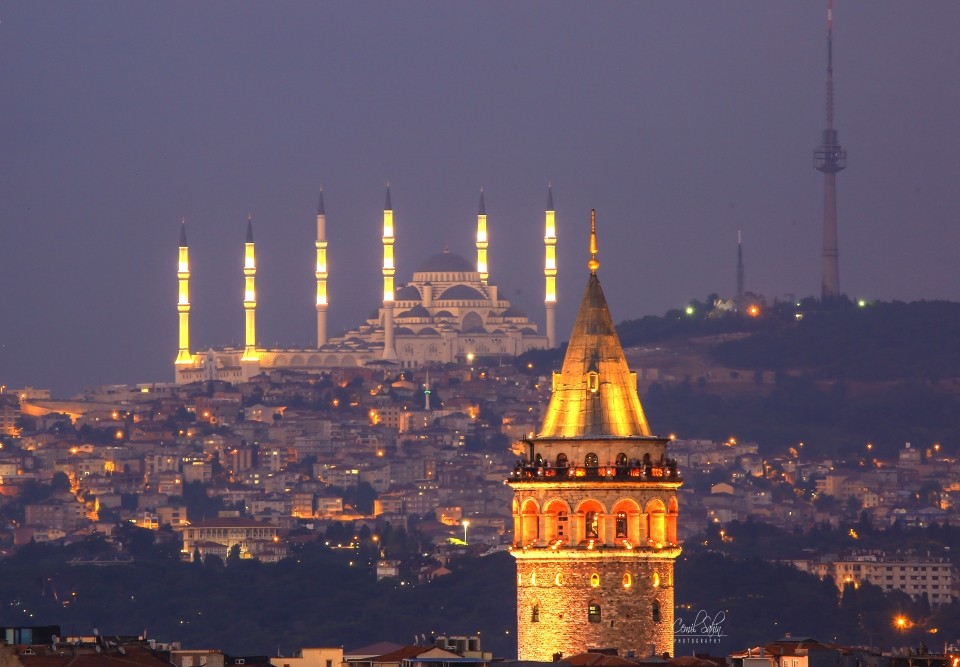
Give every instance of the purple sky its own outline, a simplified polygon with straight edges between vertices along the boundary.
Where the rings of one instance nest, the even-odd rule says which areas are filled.
[[[478,191],[484,185],[489,218],[491,280],[542,323],[542,225],[547,181],[555,186],[560,260],[558,329],[565,339],[584,285],[589,208],[598,209],[601,276],[616,321],[663,311],[715,291],[729,296],[734,291],[736,230],[743,228],[747,288],[772,296],[819,294],[822,179],[811,156],[824,122],[825,2],[673,2],[339,2],[0,3],[0,384],[51,387],[61,395],[91,384],[170,380],[176,350],[175,269],[179,219],[186,216],[191,244],[193,349],[242,341],[241,264],[246,215],[253,213],[258,255],[258,328],[262,344],[310,344],[314,339],[314,216],[319,183],[325,187],[330,248],[331,332],[355,325],[373,310],[379,297],[380,214],[386,180],[392,183],[397,232],[398,280],[403,283],[424,257],[448,245],[471,260]],[[846,294],[881,299],[960,298],[957,270],[960,156],[959,4],[837,0],[834,16],[837,125],[850,167],[838,177],[841,287]]]

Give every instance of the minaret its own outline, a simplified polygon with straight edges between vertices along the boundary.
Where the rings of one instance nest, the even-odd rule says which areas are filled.
[[[476,240],[477,256],[477,270],[484,285],[487,284],[489,275],[488,271],[487,254],[488,245],[487,228],[487,217],[485,211],[485,206],[483,189],[481,188],[477,222],[477,236]]]
[[[383,266],[382,270],[383,280],[384,337],[383,359],[397,359],[394,344],[394,326],[393,322],[394,308],[394,278],[395,274],[394,251],[394,236],[393,213],[389,184],[388,183],[383,216]]]
[[[557,299],[556,282],[557,271],[556,254],[556,237],[555,214],[552,193],[552,185],[548,185],[548,196],[545,217],[545,266],[544,270],[545,284],[546,327],[547,343],[549,348],[557,347],[556,334],[555,311]]]
[[[832,59],[832,0],[828,0],[827,25],[827,45],[826,128],[822,134],[822,144],[815,149],[815,168],[824,174],[824,200],[822,290],[821,295],[823,302],[827,302],[840,296],[836,196],[836,174],[846,167],[846,152],[839,143],[838,134],[834,126],[834,93]]]
[[[325,212],[322,186],[319,195],[317,218],[316,255],[316,301],[317,323],[317,347],[319,348],[327,342],[327,310],[328,306],[327,293],[327,280],[328,276],[327,259],[327,243],[325,233]]]
[[[424,386],[425,404],[425,410],[430,412],[431,408],[430,400],[431,392],[429,370],[427,370],[425,382]]]
[[[595,219],[592,213],[588,282],[560,372],[554,374],[552,394],[540,432],[524,442],[525,454],[507,482],[513,490],[514,543],[510,551],[517,561],[518,660],[551,661],[556,653],[568,656],[594,648],[617,648],[620,655],[672,654],[674,649],[674,562],[681,552],[677,539],[678,489],[682,483],[675,461],[667,458],[668,439],[652,435],[638,396],[635,374],[630,372],[599,281]]]
[[[189,317],[190,311],[189,288],[190,271],[189,266],[189,252],[184,219],[181,223],[178,258],[178,295],[179,333],[178,354],[174,366],[189,366],[194,364],[194,358],[190,351],[189,332]]]
[[[252,217],[248,217],[248,221],[245,247],[243,273],[245,285],[244,293],[245,331],[245,346],[241,361],[259,361],[259,356],[256,350],[256,301],[255,278],[256,273],[255,252],[252,223]]]
[[[736,308],[738,312],[742,312],[744,304],[744,270],[742,246],[742,240],[741,231],[738,229],[737,263],[736,286]]]

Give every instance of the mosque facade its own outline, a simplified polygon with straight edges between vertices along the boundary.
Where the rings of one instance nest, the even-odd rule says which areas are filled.
[[[256,256],[252,222],[248,220],[243,273],[244,288],[245,346],[192,351],[190,340],[190,265],[185,223],[181,223],[178,275],[179,350],[174,365],[177,384],[208,380],[245,381],[262,372],[273,369],[316,371],[373,366],[409,368],[464,361],[483,356],[512,357],[533,349],[555,347],[556,268],[556,229],[551,190],[545,214],[544,263],[546,330],[542,332],[537,323],[499,294],[498,287],[489,280],[487,261],[487,219],[482,191],[477,219],[476,263],[447,250],[424,259],[407,283],[395,286],[393,209],[388,186],[383,215],[383,300],[364,323],[340,336],[327,336],[328,291],[326,220],[322,190],[317,215],[316,266],[317,346],[303,349],[276,349],[258,345],[256,330]]]

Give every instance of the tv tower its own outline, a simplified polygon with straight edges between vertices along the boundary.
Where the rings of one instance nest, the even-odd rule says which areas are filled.
[[[827,302],[840,296],[836,199],[836,174],[846,168],[846,152],[839,143],[838,134],[834,126],[834,93],[832,59],[832,0],[828,0],[827,23],[827,44],[826,127],[822,134],[822,143],[814,150],[815,168],[824,174],[824,206],[822,288],[821,297],[823,302]]]

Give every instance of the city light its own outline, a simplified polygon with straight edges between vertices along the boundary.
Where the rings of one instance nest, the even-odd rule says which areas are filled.
[[[470,524],[469,520],[462,520],[462,524],[464,532],[464,543],[468,545],[468,538],[467,531],[468,533],[468,528]]]

